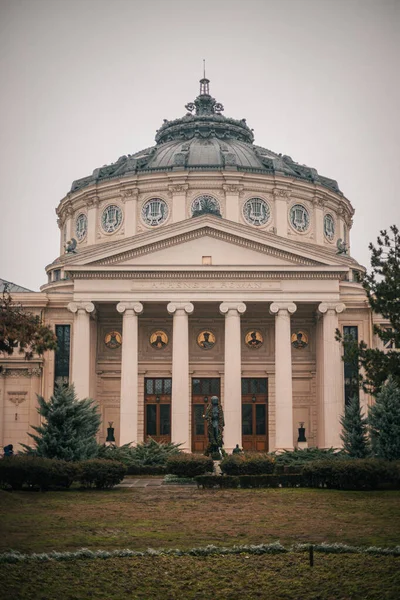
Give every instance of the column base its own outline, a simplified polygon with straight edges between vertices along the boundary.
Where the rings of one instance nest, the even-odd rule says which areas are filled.
[[[307,441],[305,442],[297,442],[297,449],[307,449],[308,447],[308,443]]]
[[[294,449],[293,445],[292,447],[280,448],[275,448],[274,452],[278,454],[282,453],[286,451],[293,451]]]

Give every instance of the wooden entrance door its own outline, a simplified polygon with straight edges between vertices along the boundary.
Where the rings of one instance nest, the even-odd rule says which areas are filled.
[[[145,378],[145,441],[150,437],[158,441],[171,442],[171,402],[172,382],[172,378]]]
[[[264,452],[268,451],[268,382],[267,378],[242,378],[242,442],[244,450],[257,451]]]
[[[192,378],[192,452],[204,452],[208,444],[207,427],[207,421],[203,418],[207,407],[213,395],[220,397],[220,378]]]

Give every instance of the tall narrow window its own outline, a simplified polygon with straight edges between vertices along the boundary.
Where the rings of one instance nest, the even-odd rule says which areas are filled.
[[[58,347],[55,353],[55,362],[54,377],[55,381],[60,382],[64,385],[69,385],[70,354],[70,325],[56,325],[55,330]]]
[[[359,397],[358,374],[358,365],[354,364],[355,363],[348,361],[344,361],[344,383],[345,405],[347,406],[350,400],[354,396]],[[352,339],[358,342],[358,326],[343,326],[343,333],[344,339]]]

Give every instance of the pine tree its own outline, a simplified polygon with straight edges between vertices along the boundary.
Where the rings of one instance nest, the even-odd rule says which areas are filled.
[[[377,239],[377,245],[370,243],[369,248],[371,252],[371,272],[365,274],[362,283],[367,294],[370,306],[373,312],[382,316],[389,321],[388,327],[380,327],[374,324],[374,333],[387,346],[385,351],[378,348],[368,348],[364,341],[358,342],[350,337],[342,336],[338,329],[335,336],[344,344],[344,361],[353,366],[353,372],[358,374],[353,384],[363,387],[364,391],[377,396],[390,374],[400,386],[400,354],[398,350],[400,346],[400,236],[399,229],[393,224],[388,231],[383,229]]]
[[[363,417],[358,397],[354,395],[350,400],[349,404],[345,408],[345,413],[340,419],[342,430],[341,438],[343,442],[343,448],[346,454],[353,458],[366,458],[369,454],[369,449],[367,423],[367,418]]]
[[[400,389],[395,380],[390,376],[378,395],[375,403],[369,410],[368,422],[370,427],[371,442],[373,454],[378,458],[389,460],[396,460],[400,459]]]
[[[100,426],[101,419],[94,401],[90,399],[78,400],[73,386],[65,387],[56,383],[54,394],[48,402],[42,397],[38,395],[38,411],[45,421],[41,426],[31,426],[38,434],[29,434],[36,444],[35,448],[23,445],[27,451],[42,457],[62,459],[69,461],[85,460],[96,456],[98,450],[96,435]]]

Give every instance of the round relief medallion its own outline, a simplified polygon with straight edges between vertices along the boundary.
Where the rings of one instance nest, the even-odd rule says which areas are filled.
[[[335,223],[333,218],[331,214],[326,214],[324,218],[324,233],[326,238],[330,241],[332,241],[334,237],[335,233]]]
[[[145,224],[152,226],[157,226],[165,222],[168,217],[169,211],[167,203],[163,200],[159,198],[152,198],[145,202],[142,208],[142,219]]]
[[[310,219],[309,214],[307,210],[302,204],[296,204],[291,207],[290,212],[290,223],[294,229],[300,232],[305,232],[308,228],[310,223]]]
[[[106,233],[112,233],[116,231],[120,226],[122,222],[122,211],[120,207],[116,205],[108,205],[104,210],[102,214],[101,220],[101,224],[103,229]]]
[[[106,334],[104,340],[106,347],[113,350],[118,348],[121,346],[122,342],[122,337],[120,332],[116,331],[111,331],[107,333]]]
[[[85,238],[87,231],[87,218],[86,214],[80,213],[76,220],[76,228],[75,226],[76,236],[80,242],[81,241]]]
[[[161,349],[165,348],[168,344],[169,340],[168,336],[165,331],[161,330],[158,330],[153,332],[150,336],[149,340],[151,347],[157,349]]]
[[[291,337],[291,343],[293,348],[298,349],[303,349],[307,347],[309,342],[308,335],[303,331],[299,331],[294,333],[293,333]]]
[[[243,208],[243,215],[246,221],[250,224],[257,226],[263,225],[269,221],[270,215],[270,210],[269,206],[266,201],[260,198],[251,198],[244,203]]]
[[[246,334],[245,338],[245,342],[246,346],[252,349],[256,349],[260,348],[263,344],[264,343],[264,339],[262,333],[258,330],[251,330]]]
[[[205,350],[211,349],[215,346],[216,340],[214,333],[209,330],[203,330],[197,337],[197,343],[199,347]]]
[[[201,195],[192,202],[191,209],[192,216],[203,214],[218,214],[220,217],[220,206],[218,200],[210,195]]]

